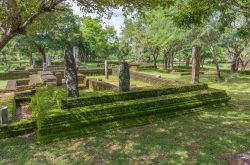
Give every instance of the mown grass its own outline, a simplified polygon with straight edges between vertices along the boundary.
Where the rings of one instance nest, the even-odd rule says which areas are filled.
[[[58,142],[45,145],[35,145],[33,137],[29,138],[25,137],[11,138],[0,141],[0,164],[82,164],[175,164],[227,164],[227,159],[233,154],[250,147],[250,89],[250,76],[245,76],[237,75],[224,75],[227,81],[219,82],[215,81],[215,75],[201,75],[201,82],[209,83],[210,87],[227,90],[232,99],[228,105],[219,107],[206,107],[205,111],[198,113],[190,114],[173,118],[166,118],[154,124],[134,128],[111,131],[94,136]],[[161,75],[165,77],[190,81],[190,76],[182,76],[171,74],[165,74],[150,72],[153,74]]]
[[[110,83],[111,83],[117,86],[119,85],[119,77],[117,76],[111,76],[113,75],[109,76],[109,79],[106,79],[105,76],[90,76],[90,78],[100,78],[104,81]],[[131,79],[130,82],[131,86],[138,87],[146,87],[153,86],[151,85],[148,83],[147,83],[133,79]]]
[[[7,85],[7,81],[5,80],[0,80],[0,89],[5,89],[6,85]]]

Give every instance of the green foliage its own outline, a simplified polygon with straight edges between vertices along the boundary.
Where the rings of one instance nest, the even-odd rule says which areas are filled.
[[[116,36],[116,32],[113,26],[102,27],[102,23],[100,18],[96,18],[86,17],[82,19],[82,22],[81,31],[85,40],[84,43],[85,46],[83,52],[86,56],[91,54],[92,58],[94,58],[98,57],[99,58],[106,59],[113,54],[114,54],[118,43],[118,37]]]

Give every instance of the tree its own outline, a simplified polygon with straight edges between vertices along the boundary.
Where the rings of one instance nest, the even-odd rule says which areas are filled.
[[[50,13],[50,17],[46,14],[40,17],[28,28],[28,32],[24,35],[17,37],[16,41],[19,51],[23,51],[23,50],[28,48],[29,50],[29,54],[31,54],[31,52],[38,52],[42,55],[44,63],[46,60],[46,54],[50,51],[59,51],[65,48],[65,44],[68,40],[72,40],[72,36],[76,35],[81,36],[81,33],[79,29],[80,25],[80,22],[79,22],[77,17],[73,15],[72,11],[66,6],[65,6],[63,10]],[[79,46],[81,41],[80,36],[78,40],[79,42],[76,40],[74,40],[76,46]],[[65,29],[69,29],[66,31],[71,35],[65,35]]]
[[[110,55],[114,53],[114,50],[118,43],[118,38],[116,34],[116,32],[112,26],[102,27],[102,23],[100,18],[96,18],[86,17],[82,19],[82,24],[81,31],[83,35],[85,43],[89,46],[85,47],[84,53],[84,57],[90,55],[95,58],[107,59]]]
[[[21,1],[17,0],[2,0],[0,3],[1,8],[0,15],[0,50],[13,38],[21,34],[24,34],[27,30],[28,26],[32,24],[37,18],[45,13],[49,13],[56,10],[60,10],[60,5],[66,2],[66,0],[25,0]],[[78,3],[83,11],[87,12],[96,11],[102,13],[111,9],[112,8],[116,8],[120,6],[129,7],[130,9],[137,8],[138,10],[143,7],[154,7],[159,5],[166,6],[174,2],[171,0],[164,1],[158,0],[147,0],[143,1],[133,0],[79,0],[72,0]]]
[[[241,38],[238,34],[235,29],[231,28],[230,30],[223,34],[223,38],[222,41],[223,46],[227,51],[229,55],[229,59],[231,60],[231,72],[234,73],[238,71],[239,65],[241,58],[241,56],[245,49],[248,47],[250,40],[249,38]]]

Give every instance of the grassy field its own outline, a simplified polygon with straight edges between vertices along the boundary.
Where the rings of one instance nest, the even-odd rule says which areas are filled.
[[[6,87],[7,83],[8,82],[4,80],[0,80],[0,89],[4,89]]]
[[[215,75],[202,75],[201,81],[208,83],[210,87],[227,90],[232,99],[228,105],[220,107],[206,107],[206,110],[200,113],[190,114],[173,118],[167,118],[154,124],[134,128],[111,131],[101,134],[95,136],[58,142],[45,145],[36,145],[34,142],[34,137],[22,137],[0,140],[0,164],[13,164],[17,165],[30,164],[56,164],[60,165],[65,164],[153,164],[227,164],[227,159],[233,154],[250,147],[250,76],[236,75],[224,75],[227,81],[219,82],[215,81]],[[166,74],[150,72],[152,74],[162,75],[164,77],[175,79],[190,81],[191,76],[182,76],[174,74]]]

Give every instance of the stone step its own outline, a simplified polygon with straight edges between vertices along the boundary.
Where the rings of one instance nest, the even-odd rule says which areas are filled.
[[[9,91],[14,90],[12,91],[16,90],[16,80],[10,80],[7,82],[6,89],[7,90]]]
[[[33,85],[39,85],[43,84],[43,80],[42,80],[40,75],[38,74],[32,74],[34,75],[30,75],[29,79],[30,77],[30,84]]]

